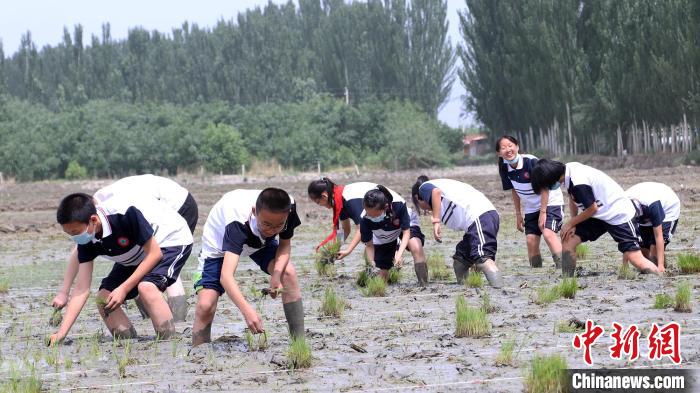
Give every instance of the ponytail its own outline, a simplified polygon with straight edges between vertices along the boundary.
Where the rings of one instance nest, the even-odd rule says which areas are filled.
[[[412,187],[411,194],[412,200],[416,211],[418,215],[421,215],[422,210],[418,204],[419,196],[419,189],[422,184],[429,181],[429,177],[425,175],[420,175]]]
[[[367,208],[374,209],[384,209],[386,212],[388,217],[391,218],[392,216],[392,209],[393,197],[391,193],[385,186],[381,185],[377,185],[376,189],[369,190],[364,196],[363,201],[363,206],[366,210]]]

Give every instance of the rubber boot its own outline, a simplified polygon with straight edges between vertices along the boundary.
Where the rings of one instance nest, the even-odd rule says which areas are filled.
[[[425,261],[421,262],[415,262],[414,264],[414,268],[418,281],[419,287],[423,287],[427,286],[428,280],[428,270],[427,265]]]
[[[467,260],[456,254],[453,257],[453,267],[457,281],[457,284],[462,285],[467,276],[470,265],[471,267],[471,262]]]
[[[534,268],[541,268],[542,266],[542,256],[540,255],[536,255],[529,258],[530,266]]]
[[[552,257],[556,270],[561,268],[561,254],[553,254]]]
[[[288,324],[290,335],[294,338],[303,338],[305,334],[304,323],[304,311],[303,307],[302,300],[297,301],[283,304],[284,313]]]
[[[503,284],[503,280],[499,271],[494,261],[490,259],[486,259],[484,262],[476,265],[478,270],[482,271],[485,275],[489,283],[492,287],[497,289],[502,288]]]
[[[576,267],[576,261],[575,257],[571,252],[567,251],[563,251],[562,256],[562,273],[563,277],[573,277]]]

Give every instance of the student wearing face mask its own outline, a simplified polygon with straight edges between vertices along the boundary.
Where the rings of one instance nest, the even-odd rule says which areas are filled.
[[[546,203],[542,205],[540,196],[533,191],[531,180],[532,169],[539,159],[535,156],[527,154],[520,154],[518,140],[512,136],[504,135],[496,142],[496,151],[499,156],[498,166],[503,190],[511,190],[515,213],[517,230],[525,233],[530,266],[535,268],[542,267],[542,257],[540,251],[540,240],[543,236],[551,252],[555,266],[560,269],[562,248],[561,242],[557,234],[561,228],[563,217],[563,196],[561,190],[557,188],[552,190],[548,194]]]
[[[226,293],[240,311],[250,331],[255,334],[264,332],[263,322],[258,312],[246,301],[235,278],[235,273],[241,258],[247,256],[271,277],[269,291],[271,297],[276,298],[279,290],[291,337],[304,337],[304,314],[300,289],[294,266],[290,261],[291,243],[295,228],[301,224],[294,201],[285,190],[277,188],[267,188],[263,190],[235,190],[226,194],[212,207],[203,229],[202,248],[199,258],[199,266],[193,280],[197,296],[197,302],[192,337],[193,347],[211,341],[211,327],[215,314],[219,297]]]
[[[417,214],[407,207],[405,200],[395,193],[382,185],[377,185],[375,189],[368,190],[363,197],[364,213],[360,223],[361,240],[365,245],[368,258],[373,261],[380,270],[379,275],[387,280],[389,269],[393,266],[401,267],[403,253],[407,248],[411,253],[414,260],[414,269],[420,286],[426,286],[428,278],[428,271],[423,247],[424,237],[420,230],[420,225]]]
[[[50,336],[51,346],[65,338],[89,298],[94,258],[101,256],[114,262],[112,270],[101,282],[97,297],[105,301],[98,303],[98,310],[110,332],[116,338],[135,338],[136,332],[121,306],[125,300],[140,297],[146,310],[150,316],[157,337],[168,338],[174,333],[173,316],[161,293],[175,282],[191,251],[193,239],[186,221],[176,212],[161,203],[145,199],[128,199],[115,196],[106,201],[98,203],[92,196],[81,193],[67,195],[60,203],[57,210],[57,221],[77,245],[77,252],[72,252],[64,281],[71,287],[77,272],[77,280],[68,302],[63,320],[57,332]]]

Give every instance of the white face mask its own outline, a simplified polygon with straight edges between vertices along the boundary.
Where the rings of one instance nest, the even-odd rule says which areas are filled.
[[[384,211],[383,213],[376,217],[366,216],[368,215],[364,216],[369,219],[371,221],[375,223],[380,223],[386,218],[386,214]]]
[[[508,164],[513,165],[517,165],[519,162],[521,157],[520,154],[517,154],[514,158],[513,160],[508,160],[504,158],[504,159]]]
[[[89,224],[89,222],[84,232],[80,234],[76,235],[72,235],[71,238],[77,245],[84,245],[90,242],[94,239],[95,233],[90,233],[88,232]]]

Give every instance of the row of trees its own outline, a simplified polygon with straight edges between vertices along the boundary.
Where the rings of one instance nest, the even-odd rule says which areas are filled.
[[[105,100],[95,100],[57,112],[27,101],[0,95],[0,171],[23,181],[51,178],[93,176],[114,177],[147,172],[175,174],[180,170],[197,171],[201,166],[212,172],[233,173],[252,161],[277,162],[286,168],[315,169],[318,161],[325,165],[372,165],[388,167],[421,167],[447,164],[458,157],[461,150],[461,132],[443,125],[411,103],[368,99],[354,106],[327,95],[317,95],[298,103],[263,104],[256,106],[233,106],[223,101],[185,105],[148,103],[136,104]]]
[[[211,29],[185,23],[168,34],[136,28],[130,30],[126,39],[118,40],[111,37],[109,24],[104,25],[101,37],[85,37],[81,25],[75,26],[72,34],[65,28],[62,43],[37,49],[28,31],[22,38],[20,48],[6,59],[0,46],[0,91],[56,110],[98,99],[108,99],[134,103],[165,102],[184,105],[222,101],[235,105],[255,105],[263,103],[300,101],[316,92],[351,98],[354,103],[370,98],[409,100],[434,117],[448,95],[453,81],[455,54],[447,35],[446,4],[445,0],[374,0],[346,3],[342,0],[299,0],[297,5],[291,0],[285,5],[270,4],[237,15],[235,19],[221,20]]]
[[[505,132],[518,134],[532,148],[545,147],[555,154],[629,152],[647,152],[657,150],[689,150],[698,142],[697,127],[700,114],[700,2],[693,0],[556,0],[524,0],[518,1],[466,0],[467,9],[460,14],[460,27],[464,43],[457,49],[464,66],[458,75],[468,92],[465,106],[496,135]]]

